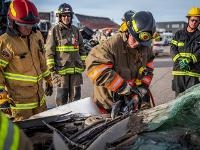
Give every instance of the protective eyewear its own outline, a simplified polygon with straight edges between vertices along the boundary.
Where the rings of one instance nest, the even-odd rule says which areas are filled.
[[[189,20],[192,22],[196,22],[196,23],[200,22],[200,20],[192,19]]]
[[[142,41],[150,41],[148,40],[152,39],[152,37],[150,33],[148,32],[143,32],[139,33],[139,39]]]
[[[62,17],[71,17],[71,14],[67,14],[69,13],[65,14],[61,14]]]
[[[138,28],[135,20],[132,20],[132,24],[130,24],[130,23],[129,21],[127,25],[130,26],[131,25],[134,32],[135,31],[138,35],[139,40],[144,41],[150,41],[148,40],[152,39],[152,35],[148,32],[143,31],[145,32],[139,32],[139,29]]]
[[[25,24],[17,22],[15,23],[19,26],[27,27],[28,28],[32,28],[38,25],[36,24]]]

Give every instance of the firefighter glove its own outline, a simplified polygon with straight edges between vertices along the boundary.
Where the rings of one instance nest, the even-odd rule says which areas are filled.
[[[189,71],[190,69],[190,64],[189,66],[190,60],[188,58],[184,58],[179,61],[179,66],[181,70],[185,71]]]
[[[45,95],[47,96],[51,96],[53,93],[53,86],[52,81],[53,80],[50,79],[46,80],[46,84]]]
[[[11,111],[11,106],[16,106],[12,98],[9,97],[8,93],[4,90],[0,90],[0,110],[5,113],[11,115],[12,114]]]
[[[131,93],[131,86],[126,82],[124,82],[120,88],[116,91],[119,95],[130,95]]]

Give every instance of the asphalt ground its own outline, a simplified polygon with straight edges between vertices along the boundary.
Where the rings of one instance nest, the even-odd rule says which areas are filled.
[[[175,98],[175,94],[171,89],[171,85],[172,77],[171,73],[173,64],[171,59],[169,55],[169,47],[166,47],[163,53],[156,57],[154,61],[155,70],[154,71],[154,76],[152,82],[150,86],[150,89],[152,93],[155,100],[156,105],[162,104],[174,99]],[[86,76],[84,72],[83,74],[84,82],[82,86],[82,91],[81,98],[92,97],[93,92],[92,87],[92,82]],[[47,97],[47,105],[50,109],[51,108],[56,106],[55,99],[55,91],[51,97]]]

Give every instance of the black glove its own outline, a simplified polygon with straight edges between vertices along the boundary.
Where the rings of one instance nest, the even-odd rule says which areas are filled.
[[[131,88],[132,88],[129,84],[129,83],[124,82],[122,85],[116,92],[117,93],[120,95],[130,95],[131,93]]]
[[[51,81],[51,79],[50,79],[46,81],[46,85],[45,94],[47,96],[51,96],[53,93],[53,85]]]

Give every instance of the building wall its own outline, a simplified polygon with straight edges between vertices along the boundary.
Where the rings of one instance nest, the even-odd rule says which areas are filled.
[[[179,21],[175,22],[158,22],[156,23],[156,27],[160,29],[165,29],[166,32],[170,32],[174,33],[178,30],[185,28],[187,25],[187,23],[183,21],[177,22]]]

